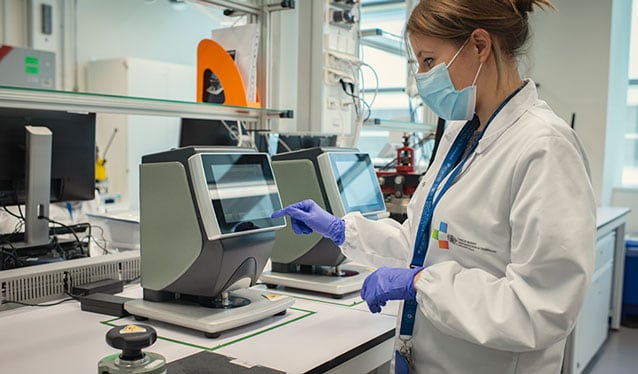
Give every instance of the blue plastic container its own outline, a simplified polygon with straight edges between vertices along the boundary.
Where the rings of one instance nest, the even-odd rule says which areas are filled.
[[[623,325],[634,328],[638,327],[638,237],[631,236],[626,239],[626,249],[624,274],[622,308],[622,321]]]
[[[626,239],[625,267],[624,272],[623,295],[623,304],[638,304],[638,240]]]

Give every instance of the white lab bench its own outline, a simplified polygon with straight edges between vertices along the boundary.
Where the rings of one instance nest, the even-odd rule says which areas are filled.
[[[594,271],[590,288],[585,300],[575,327],[568,340],[566,348],[563,369],[564,374],[577,374],[582,372],[599,350],[606,339],[610,328],[616,330],[620,328],[624,268],[625,258],[625,227],[627,216],[630,210],[626,208],[607,207],[602,207],[597,209],[597,238]]]
[[[154,321],[137,322],[153,326],[158,332],[159,340],[145,350],[161,354],[170,362],[203,351],[208,351],[236,358],[242,362],[255,364],[290,373],[367,373],[388,362],[392,355],[397,306],[389,306],[388,312],[372,315],[356,292],[338,300],[309,294],[297,294],[294,304],[284,316],[277,316],[226,332],[216,339],[204,338],[203,333]],[[118,352],[105,343],[105,334],[113,326],[135,322],[132,317],[121,318],[81,311],[79,302],[70,301],[59,305],[44,308],[24,307],[0,313],[0,329],[4,338],[0,348],[0,373],[32,373],[41,372],[64,373],[83,373],[96,372],[99,359]],[[141,287],[137,284],[125,288],[122,296],[141,297]],[[291,296],[296,294],[283,291]]]
[[[146,350],[161,354],[170,362],[203,351],[208,351],[239,359],[245,363],[251,363],[290,373],[366,373],[386,363],[392,355],[398,302],[390,302],[381,314],[371,314],[356,292],[341,299],[334,299],[307,292],[276,289],[272,293],[283,293],[295,297],[295,303],[284,316],[277,316],[227,332],[217,339],[204,338],[202,333],[154,321],[140,322],[156,327],[160,339]],[[78,302],[72,301],[56,306],[43,308],[26,307],[0,312],[0,330],[5,341],[0,346],[0,373],[55,372],[95,372],[99,359],[117,352],[105,343],[105,334],[112,326],[135,322],[132,318],[118,318],[82,311]],[[609,328],[618,329],[620,325],[625,247],[624,232],[628,208],[599,208],[597,223],[598,230],[595,269],[591,288],[576,326],[567,343],[563,373],[581,373],[606,339]],[[125,288],[124,296],[141,297],[141,289],[138,283]]]

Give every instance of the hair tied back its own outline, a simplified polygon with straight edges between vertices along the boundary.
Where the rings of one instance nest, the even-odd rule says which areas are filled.
[[[533,9],[533,1],[531,0],[509,0],[510,3],[513,9],[522,16],[526,16],[526,13],[531,12]]]

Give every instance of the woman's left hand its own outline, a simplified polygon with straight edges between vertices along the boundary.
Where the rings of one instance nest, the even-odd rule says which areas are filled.
[[[415,299],[416,295],[414,284],[416,283],[415,278],[424,267],[410,268],[395,268],[383,267],[378,269],[367,277],[364,281],[361,291],[361,296],[367,303],[369,308],[372,313],[379,313],[388,300],[411,300]]]

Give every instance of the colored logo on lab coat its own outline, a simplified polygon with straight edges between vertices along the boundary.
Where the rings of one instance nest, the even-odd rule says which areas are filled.
[[[439,229],[433,229],[432,232],[432,239],[434,239],[438,241],[438,245],[439,249],[449,250],[448,233],[448,224],[442,221],[441,220],[439,227]]]

